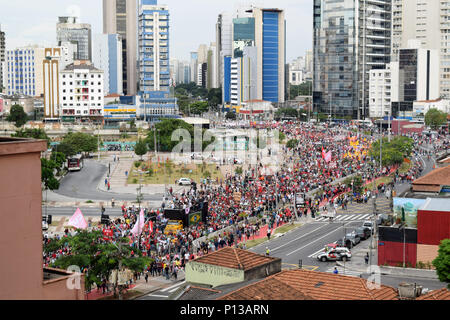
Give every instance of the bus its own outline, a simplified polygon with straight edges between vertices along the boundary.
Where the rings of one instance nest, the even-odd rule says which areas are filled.
[[[68,161],[68,166],[67,164],[68,170],[69,171],[80,171],[83,167],[83,159],[82,155],[74,155],[76,156],[69,157],[67,161]]]

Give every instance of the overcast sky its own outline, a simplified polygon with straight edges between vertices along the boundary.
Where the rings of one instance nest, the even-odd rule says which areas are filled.
[[[312,48],[312,0],[256,0],[252,1],[244,0],[159,0],[158,3],[168,5],[170,13],[170,35],[171,57],[183,60],[189,60],[189,53],[198,49],[199,44],[209,44],[215,41],[215,26],[218,14],[225,11],[233,12],[241,5],[252,4],[263,7],[284,9],[287,26],[287,62],[305,54],[305,51]],[[46,46],[52,46],[56,44],[56,24],[58,16],[75,15],[80,17],[81,22],[92,24],[93,33],[102,33],[102,0],[0,0],[0,18],[1,30],[6,32],[6,49],[13,49],[20,46],[35,44]]]

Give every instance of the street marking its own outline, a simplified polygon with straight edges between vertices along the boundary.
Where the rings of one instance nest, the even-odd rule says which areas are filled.
[[[275,248],[271,249],[271,251],[274,251],[279,249],[285,246],[306,236],[313,233],[318,230],[327,226],[328,225],[322,225],[322,226],[300,237],[287,242],[280,246]]]
[[[337,221],[342,219],[347,216],[344,215],[342,215],[338,216],[335,220]]]
[[[342,219],[342,221],[345,221],[353,218],[354,216],[355,215],[352,215],[348,216]]]
[[[168,296],[163,295],[151,294],[147,296],[151,297],[155,297],[168,298]]]
[[[327,218],[325,217],[321,217],[319,218],[318,218],[314,221],[319,222],[323,221]]]
[[[362,218],[363,214],[357,214],[359,215],[355,216],[353,220],[358,220]]]
[[[313,258],[314,256],[314,259],[316,255],[317,257],[317,255],[325,250],[323,247],[322,249],[321,249],[318,251],[308,256],[309,258]],[[338,242],[336,241],[332,243],[336,244]]]
[[[335,231],[340,231],[340,228],[342,228],[346,225],[344,224],[343,226],[338,228],[331,232],[324,235],[325,236],[320,237],[304,246],[297,249],[291,252],[286,254],[286,256],[288,256],[298,251],[303,249],[308,246],[330,235],[331,234],[337,232]]]
[[[302,265],[302,269],[313,271],[317,269],[318,268],[320,267],[318,266]],[[295,268],[299,269],[298,266],[298,265],[287,263],[282,263],[282,265],[286,265],[295,267]]]
[[[185,283],[185,281],[184,281],[180,283],[178,283],[176,284],[161,290],[159,291],[164,292],[165,292],[169,290],[179,286]]]
[[[366,219],[369,215],[370,217],[370,214],[366,214],[362,216],[361,219]]]

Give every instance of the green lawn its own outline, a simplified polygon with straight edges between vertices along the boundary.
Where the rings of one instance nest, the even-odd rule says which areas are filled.
[[[179,165],[169,162],[164,166],[164,164],[150,163],[150,167],[148,162],[143,162],[137,169],[133,163],[127,182],[129,184],[140,184],[141,173],[142,171],[142,184],[174,184],[177,179],[184,178],[188,178],[198,183],[203,179],[207,177],[214,180],[217,178],[224,178],[219,167],[218,171],[215,164],[191,164],[185,165],[181,164]],[[148,173],[150,170],[151,174]]]

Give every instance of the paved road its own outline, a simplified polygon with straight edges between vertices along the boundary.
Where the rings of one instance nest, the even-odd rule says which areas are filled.
[[[42,211],[43,215],[62,216],[71,217],[75,212],[77,208],[75,207],[47,207],[43,206]],[[80,208],[84,216],[90,216],[88,217],[96,216],[100,216],[101,212],[100,208]],[[111,216],[121,216],[122,214],[120,208],[106,208],[105,214]]]
[[[136,201],[136,194],[120,194],[102,191],[97,188],[99,184],[104,178],[108,169],[105,165],[101,164],[94,160],[85,160],[83,169],[78,172],[70,172],[61,180],[59,189],[55,193],[65,196],[79,199],[102,200],[110,201],[113,198],[118,201]],[[144,198],[143,201],[159,201],[163,199],[163,194],[147,194],[143,193]]]

